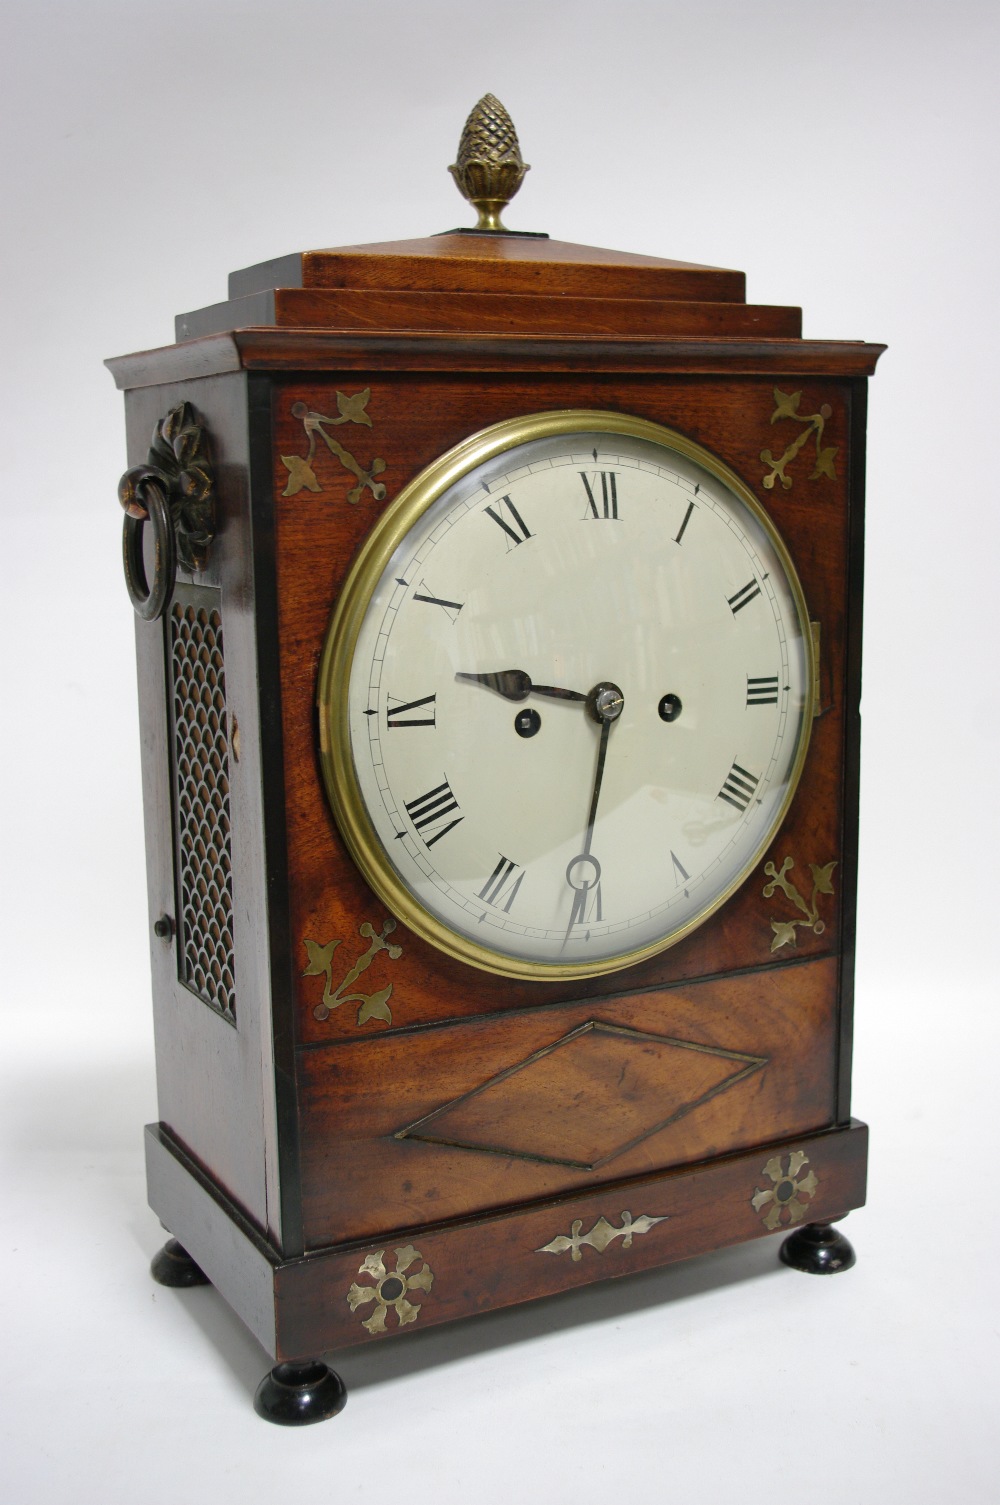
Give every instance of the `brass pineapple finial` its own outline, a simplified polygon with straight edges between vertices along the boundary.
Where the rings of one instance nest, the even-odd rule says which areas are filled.
[[[470,113],[463,129],[456,161],[449,169],[462,195],[476,207],[479,217],[476,229],[482,231],[505,232],[500,215],[518,190],[530,165],[523,162],[514,125],[505,108],[495,96],[487,93]]]

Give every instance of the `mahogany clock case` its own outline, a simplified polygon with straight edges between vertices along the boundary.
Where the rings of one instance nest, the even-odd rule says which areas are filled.
[[[142,464],[153,427],[185,402],[209,437],[217,485],[217,532],[204,570],[181,572],[165,618],[136,622],[154,1001],[160,1122],[146,1131],[150,1204],[274,1357],[293,1360],[684,1257],[801,1224],[828,1224],[864,1202],[867,1130],[850,1118],[866,385],[882,346],[801,341],[796,310],[749,310],[738,274],[521,242],[497,279],[475,241],[449,236],[412,246],[295,259],[233,278],[244,312],[269,324],[236,331],[239,303],[178,320],[181,345],[109,363],[126,394],[130,465]],[[581,981],[518,981],[462,966],[406,931],[376,901],[346,851],[325,798],[317,751],[316,677],[330,616],[357,548],[400,487],[445,451],[486,426],[525,414],[571,408],[625,412],[679,431],[737,471],[771,517],[797,566],[820,650],[812,742],[793,805],[761,865],[720,911],[675,946],[625,971]]]

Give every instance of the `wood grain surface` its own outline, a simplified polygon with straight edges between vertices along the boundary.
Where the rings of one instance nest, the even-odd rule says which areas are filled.
[[[783,1174],[791,1169],[790,1155],[802,1157],[798,1175],[815,1177],[811,1193],[801,1195],[798,1223],[838,1219],[865,1202],[868,1131],[855,1120],[849,1126],[768,1145],[700,1164],[608,1184],[601,1188],[490,1216],[415,1230],[402,1227],[381,1240],[319,1251],[300,1259],[281,1260],[159,1125],[148,1125],[144,1136],[151,1207],[177,1236],[225,1299],[274,1359],[312,1358],[333,1349],[374,1342],[448,1321],[682,1260],[727,1246],[787,1231],[788,1213],[774,1231],[764,1221],[771,1204],[754,1207],[755,1195],[776,1185],[766,1169],[776,1158]],[[376,1284],[365,1261],[376,1256],[389,1274],[413,1252],[408,1270],[419,1275],[426,1266],[432,1278],[407,1296],[418,1315],[401,1327],[395,1309],[387,1311],[384,1333],[364,1328],[376,1305],[370,1301],[352,1307],[351,1288]],[[603,1217],[613,1229],[623,1229],[627,1212],[633,1220],[658,1219],[647,1231],[611,1240],[603,1250],[581,1243],[578,1261],[568,1249],[553,1251],[545,1247],[578,1229],[585,1237]]]
[[[631,997],[529,1008],[431,1029],[404,1031],[299,1053],[303,1211],[306,1246],[316,1247],[572,1191],[820,1129],[833,1123],[835,1098],[837,965],[832,959]],[[611,1030],[573,1035],[592,1020]],[[440,1121],[418,1122],[452,1104]],[[587,1156],[602,1162],[591,1170]]]
[[[803,455],[790,491],[764,489],[760,449],[783,443],[772,423],[775,384],[762,381],[642,381],[594,371],[585,378],[493,379],[471,388],[459,379],[369,376],[371,426],[336,430],[366,467],[375,455],[385,458],[386,506],[401,486],[441,452],[489,423],[528,412],[588,406],[630,412],[677,429],[704,444],[738,472],[770,513],[798,565],[811,616],[822,623],[822,713],[814,723],[810,753],[796,800],[767,860],[794,859],[797,875],[808,874],[808,864],[838,861],[841,819],[848,444],[851,394],[848,383],[816,383],[803,388],[804,413],[828,403],[833,411],[823,441],[838,446],[837,478],[808,479],[813,464]],[[386,919],[342,844],[325,797],[316,752],[315,684],[326,626],[353,555],[382,508],[368,494],[355,506],[345,500],[354,478],[323,451],[317,462],[323,492],[282,496],[290,474],[280,458],[305,450],[302,425],[291,412],[296,401],[320,413],[337,414],[337,390],[354,394],[360,384],[346,376],[321,383],[274,384],[276,540],[293,962],[298,958],[298,1038],[310,1044],[358,1034],[355,1009],[341,1007],[320,1022],[313,1013],[324,992],[322,979],[306,976],[306,941],[341,941],[343,956],[364,950],[358,927]],[[825,929],[821,937],[800,929],[795,947],[772,955],[772,917],[787,918],[788,900],[763,900],[763,868],[706,925],[657,958],[604,979],[580,983],[530,983],[492,977],[451,961],[401,927],[392,936],[404,954],[391,964],[380,954],[365,977],[375,989],[393,983],[393,1022],[396,1027],[577,997],[600,997],[695,977],[835,952],[838,945],[838,881],[824,911]]]
[[[310,251],[236,271],[228,279],[231,298],[276,287],[385,289],[428,292],[489,291],[507,294],[538,293],[555,300],[570,295],[743,301],[746,281],[742,272],[566,242],[542,236],[448,232],[424,238]]]

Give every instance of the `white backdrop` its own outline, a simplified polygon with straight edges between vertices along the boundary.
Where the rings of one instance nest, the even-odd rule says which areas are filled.
[[[988,945],[994,933],[997,529],[997,68],[1000,10],[988,0],[842,0],[827,6],[740,0],[479,5],[236,0],[8,0],[0,9],[6,58],[3,110],[2,625],[3,1125],[7,1221],[0,1298],[7,1310],[0,1418],[11,1501],[255,1501],[294,1491],[426,1501],[598,1502],[615,1493],[756,1502],[826,1483],[844,1501],[994,1501],[1000,1493],[991,1437],[997,1400],[993,1087],[998,991]],[[888,342],[871,390],[856,1111],[874,1125],[869,1207],[849,1220],[860,1264],[845,1278],[816,1282],[777,1267],[773,1242],[342,1357],[352,1401],[339,1421],[299,1433],[266,1427],[249,1409],[265,1357],[210,1289],[179,1295],[151,1286],[144,1267],[163,1235],[143,1201],[140,1125],[155,1117],[131,613],[121,576],[116,480],[125,463],[122,405],[101,358],[171,341],[173,314],[222,299],[229,270],[293,250],[429,234],[470,220],[447,173],[468,108],[489,89],[508,106],[532,169],[507,221],[568,240],[745,269],[750,302],[802,304],[807,336]]]

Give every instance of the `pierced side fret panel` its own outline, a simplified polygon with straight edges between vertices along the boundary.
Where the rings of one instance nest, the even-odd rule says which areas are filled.
[[[168,683],[170,688],[177,899],[178,963],[180,980],[189,990],[233,1023],[236,1014],[228,732],[222,623],[218,589],[178,588],[170,613],[168,633]]]

